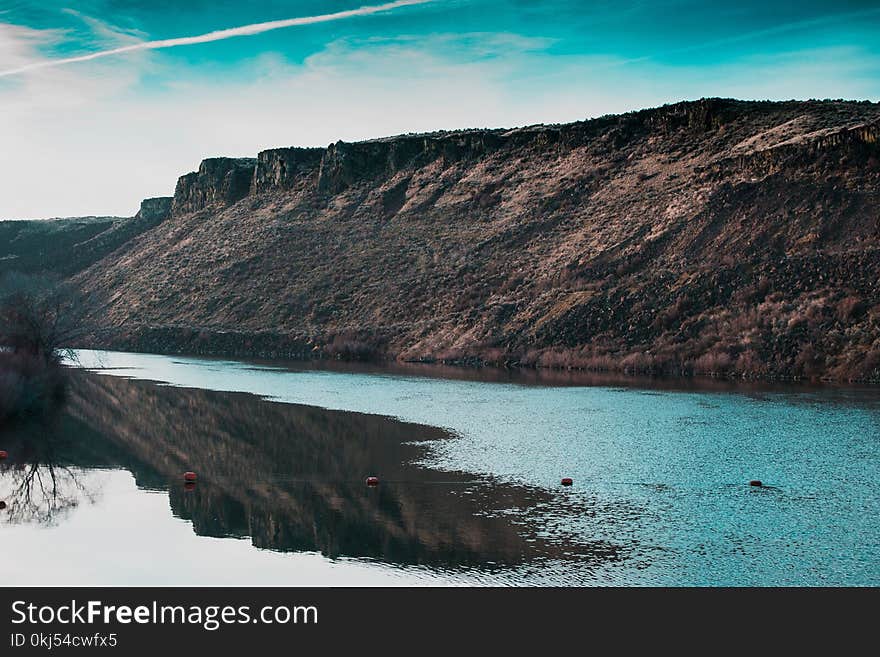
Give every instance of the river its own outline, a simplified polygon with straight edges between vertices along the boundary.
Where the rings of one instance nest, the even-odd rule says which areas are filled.
[[[83,350],[72,376],[70,399],[58,417],[1,433],[0,446],[11,455],[0,467],[2,577],[4,584],[497,585],[879,585],[880,577],[880,389],[648,380],[580,375],[414,366],[378,367],[328,364],[262,363]],[[198,473],[194,487],[183,484],[183,471]],[[379,486],[364,485],[367,476],[378,477]],[[571,477],[573,486],[560,486],[561,477]]]

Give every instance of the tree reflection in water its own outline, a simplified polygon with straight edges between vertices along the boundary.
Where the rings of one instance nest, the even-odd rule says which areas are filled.
[[[94,482],[85,477],[82,468],[72,466],[63,460],[71,446],[65,443],[68,437],[57,431],[57,418],[48,418],[43,421],[16,428],[15,432],[8,432],[6,436],[13,439],[13,443],[3,442],[11,448],[12,458],[4,461],[0,467],[0,504],[3,514],[0,521],[10,524],[24,524],[29,523],[52,527],[63,520],[82,503],[94,503],[99,495]]]

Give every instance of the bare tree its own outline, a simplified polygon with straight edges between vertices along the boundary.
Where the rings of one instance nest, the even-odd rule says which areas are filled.
[[[51,278],[17,274],[7,274],[0,282],[0,345],[15,352],[41,358],[47,362],[58,361],[69,349],[73,341],[82,335],[83,303],[80,295],[71,287]]]

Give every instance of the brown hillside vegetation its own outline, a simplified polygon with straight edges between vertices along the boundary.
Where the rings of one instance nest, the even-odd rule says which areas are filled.
[[[880,143],[880,104],[842,101],[756,102],[710,99],[564,125],[404,136],[311,149],[286,148],[261,152],[256,159],[212,159],[178,181],[170,217],[137,235],[74,278],[92,296],[96,344],[157,351],[295,356],[307,353],[742,376],[880,380]]]

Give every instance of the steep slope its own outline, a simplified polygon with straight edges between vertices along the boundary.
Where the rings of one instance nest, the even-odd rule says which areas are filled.
[[[13,271],[26,274],[50,273],[62,276],[69,276],[83,270],[106,256],[137,235],[153,227],[170,215],[171,198],[144,199],[138,213],[132,218],[112,217],[83,217],[46,220],[18,220],[0,221],[0,274]]]
[[[208,353],[299,355],[308,352],[640,370],[880,380],[880,213],[880,105],[866,102],[751,102],[711,99],[565,125],[403,136],[353,144],[340,142],[323,149],[278,149],[260,153],[256,159],[214,158],[178,181],[171,218],[132,239],[75,279],[91,294],[99,343],[138,349]]]

